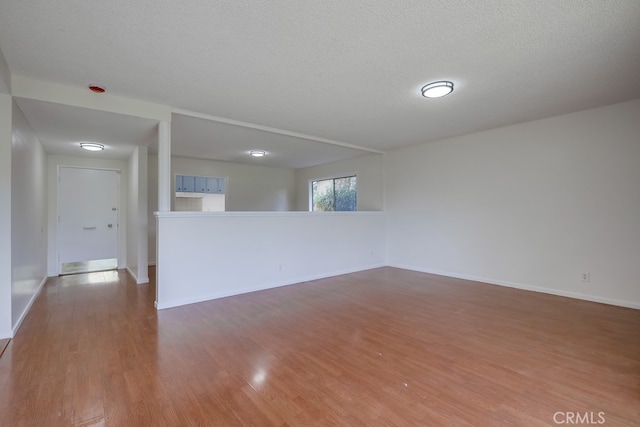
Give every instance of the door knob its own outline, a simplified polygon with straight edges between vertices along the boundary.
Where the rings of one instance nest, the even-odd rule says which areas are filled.
[[[108,224],[108,227],[111,228],[112,228],[112,224]]]

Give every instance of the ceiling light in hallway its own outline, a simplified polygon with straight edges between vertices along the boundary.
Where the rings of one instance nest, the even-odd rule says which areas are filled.
[[[82,142],[81,144],[80,142],[80,147],[86,150],[91,151],[100,151],[104,150],[104,145],[102,144],[90,142]]]
[[[426,84],[421,90],[423,96],[429,98],[437,98],[445,96],[453,92],[454,86],[452,82],[448,81],[439,81]]]

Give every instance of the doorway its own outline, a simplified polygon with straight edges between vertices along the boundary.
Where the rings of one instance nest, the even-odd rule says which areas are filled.
[[[120,172],[116,170],[60,166],[58,172],[58,201],[57,205],[58,215],[58,254],[57,265],[59,274],[67,274],[115,269],[118,265],[118,247]]]

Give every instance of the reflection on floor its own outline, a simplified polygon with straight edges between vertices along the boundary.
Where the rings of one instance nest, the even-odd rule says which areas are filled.
[[[65,263],[62,264],[62,269],[61,274],[63,275],[80,273],[113,270],[117,268],[117,259],[113,258],[111,259],[106,259]]]

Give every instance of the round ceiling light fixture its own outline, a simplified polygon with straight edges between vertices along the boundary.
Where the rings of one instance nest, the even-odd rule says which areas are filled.
[[[82,142],[81,144],[80,142],[80,147],[86,150],[91,151],[100,151],[104,150],[104,145],[102,144],[91,142]]]
[[[266,152],[262,150],[252,150],[248,153],[252,156],[255,157],[264,157],[266,154]]]
[[[101,94],[102,93],[106,92],[106,88],[104,86],[96,84],[89,84],[88,87],[92,92]]]
[[[454,86],[453,82],[447,81],[439,81],[426,84],[421,90],[423,96],[429,98],[436,98],[443,97],[453,92]]]

